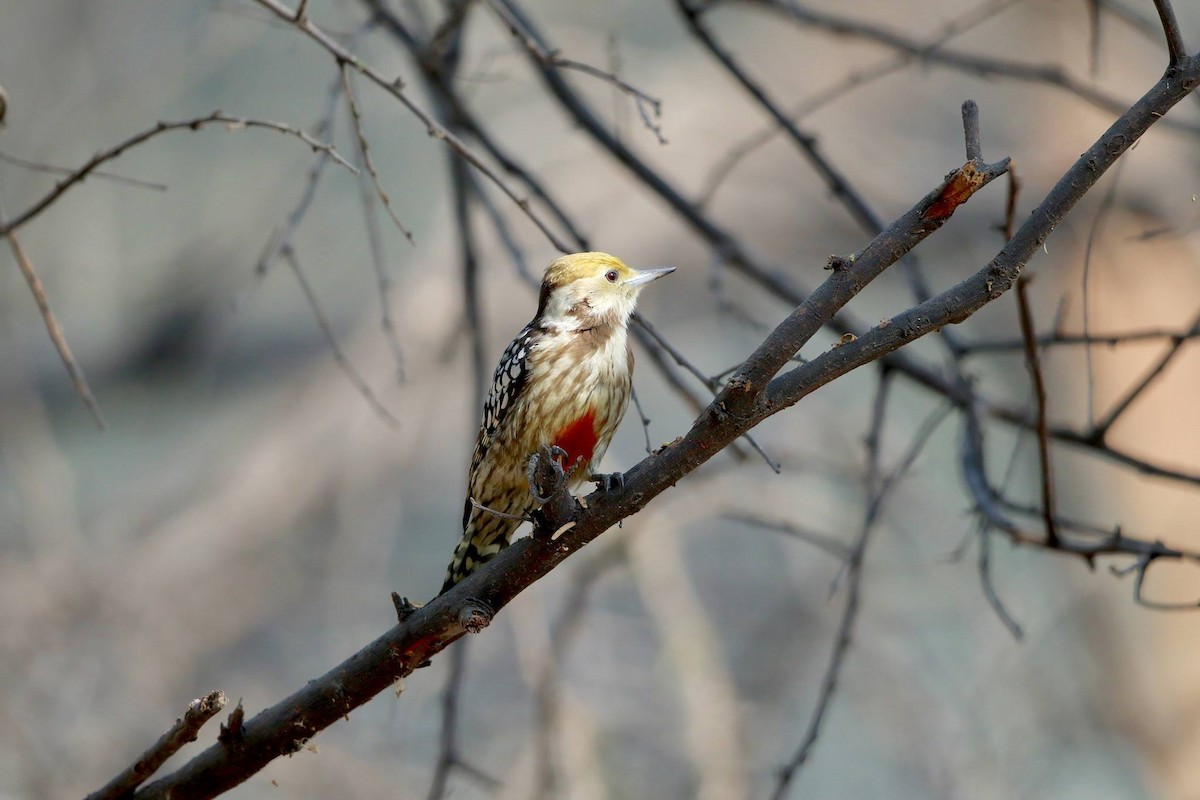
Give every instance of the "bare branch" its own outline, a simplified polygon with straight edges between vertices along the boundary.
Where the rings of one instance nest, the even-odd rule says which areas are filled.
[[[1184,343],[1195,337],[1200,335],[1200,314],[1198,314],[1186,332],[1181,336],[1173,337],[1171,344],[1167,351],[1145,376],[1120,399],[1103,419],[1095,425],[1093,435],[1102,442],[1111,427],[1164,371],[1180,352]]]
[[[1170,68],[1180,68],[1187,59],[1186,49],[1176,16],[1170,0],[1154,0],[1154,4],[1162,25],[1168,48]]]
[[[182,718],[176,720],[173,726],[162,735],[157,742],[140,755],[135,761],[101,789],[87,796],[86,800],[119,800],[127,796],[148,779],[172,756],[188,743],[195,741],[202,726],[225,707],[228,701],[223,692],[215,691],[203,697],[193,700]]]
[[[721,386],[718,382],[710,378],[701,371],[663,336],[656,329],[641,313],[635,312],[631,318],[636,326],[635,331],[639,329],[674,360],[681,367],[706,386],[714,396],[721,391]],[[777,474],[781,473],[782,466],[769,455],[753,436],[747,433],[744,437],[749,445],[763,458],[771,469]],[[647,344],[643,336],[636,336],[643,344]]]
[[[90,413],[97,428],[104,430],[106,426],[102,413],[81,368],[75,359],[60,325],[51,308],[43,285],[27,255],[10,226],[5,236],[8,240],[16,262],[34,298],[50,338],[69,376],[75,391]],[[0,230],[6,226],[0,218]]]
[[[846,543],[834,537],[807,529],[790,522],[763,518],[756,514],[739,511],[723,514],[725,519],[750,525],[781,533],[812,545],[840,561],[848,561],[851,549]]]
[[[662,132],[661,123],[656,122],[661,116],[662,101],[643,92],[612,73],[581,62],[563,58],[555,54],[549,54],[544,57],[547,66],[574,70],[601,79],[633,99],[640,118],[644,126],[655,135],[660,146],[668,143]]]
[[[1021,188],[1021,184],[1014,165],[1010,164],[1008,175],[1008,188],[1003,229],[1004,241],[1010,240],[1014,235],[1016,228],[1016,219],[1017,199]]]
[[[986,600],[997,616],[1015,639],[1019,640],[1023,639],[1023,630],[1018,622],[1005,605],[995,588],[992,580],[990,554],[991,549],[990,526],[985,520],[981,519],[979,535],[979,552],[977,564],[980,578],[980,584]]]
[[[963,414],[963,432],[960,464],[964,479],[976,508],[987,523],[1004,533],[1016,544],[1028,546],[1048,548],[1045,538],[1022,527],[1007,515],[1002,507],[1005,503],[992,488],[987,477],[983,432],[977,408],[971,407]],[[1071,520],[1068,525],[1076,530],[1085,529],[1090,535],[1086,538],[1061,536],[1052,551],[1079,557],[1092,568],[1098,556],[1115,555],[1174,560],[1200,561],[1200,553],[1168,547],[1160,541],[1135,538],[1124,534],[1119,527],[1109,532],[1101,531]],[[1055,522],[1062,529],[1068,521],[1060,517]],[[1037,514],[1036,510],[1018,509],[1024,513]]]
[[[1007,168],[1008,158],[994,164],[969,162],[952,173],[941,186],[931,192],[918,204],[880,234],[862,250],[848,258],[832,257],[828,267],[833,273],[771,333],[728,382],[721,398],[732,414],[740,414],[756,403],[777,371],[861,289],[944,224],[958,207]],[[854,349],[859,340],[847,340],[842,348]],[[920,309],[937,302],[930,299],[916,308]],[[796,369],[803,370],[811,365],[806,364]],[[942,324],[957,320],[946,319]]]
[[[443,689],[441,702],[442,724],[439,740],[439,751],[428,795],[428,800],[440,800],[446,793],[450,773],[459,762],[457,738],[458,704],[465,672],[467,641],[463,641],[449,653],[449,668]]]
[[[169,187],[165,184],[157,183],[134,178],[100,170],[95,170],[90,174],[94,177],[148,190],[163,192],[167,191]],[[32,171],[63,175],[70,175],[75,171],[67,168],[31,161],[6,154],[0,152],[0,161]]]
[[[351,114],[353,127],[361,156],[377,195],[397,229],[411,244],[415,244],[412,232],[402,223],[391,203],[389,195],[382,187],[378,173],[371,159],[369,143],[363,130],[361,113],[355,98],[347,62],[339,62],[339,71]]]
[[[1091,284],[1090,280],[1094,249],[1106,220],[1113,207],[1121,173],[1125,162],[1120,162],[1113,173],[1112,182],[1105,193],[1090,227],[1084,253],[1082,276],[1082,320],[1084,337],[1089,336],[1091,332]],[[1096,418],[1094,405],[1095,397],[1095,376],[1091,345],[1085,345],[1086,370],[1087,376],[1087,417],[1089,424],[1094,424]]]
[[[223,124],[227,131],[235,132],[251,128],[269,129],[299,139],[310,147],[313,151],[325,154],[356,175],[358,170],[336,151],[331,144],[320,142],[302,130],[286,124],[267,120],[231,116],[216,111],[206,116],[171,122],[159,122],[153,127],[138,133],[99,153],[60,182],[40,200],[5,223],[0,224],[0,237],[22,226],[40,214],[69,189],[82,182],[102,165],[120,156],[130,149],[167,132],[183,130],[194,131],[215,124]]]
[[[1039,335],[1034,339],[1039,348],[1059,346],[1074,346],[1096,344],[1114,347],[1127,344],[1160,340],[1185,341],[1200,338],[1200,329],[1174,330],[1159,328],[1151,328],[1121,333],[1094,333],[1090,335],[1059,332]],[[973,342],[964,347],[969,354],[990,353],[1023,350],[1025,346],[1025,339],[1001,339]]]
[[[1121,569],[1110,567],[1112,574],[1121,577],[1131,572],[1135,573],[1134,586],[1134,599],[1138,604],[1150,609],[1170,611],[1200,610],[1200,600],[1180,603],[1172,603],[1150,600],[1144,596],[1144,583],[1148,569],[1155,562],[1157,557],[1152,554],[1145,554],[1136,560],[1133,564]]]
[[[404,350],[400,341],[398,329],[392,315],[392,282],[384,256],[379,227],[375,211],[375,207],[378,197],[371,184],[360,180],[360,198],[363,210],[363,217],[380,306],[380,325],[393,357],[398,381],[402,383],[405,379],[405,361]]]
[[[535,752],[538,763],[538,797],[547,800],[556,796],[557,772],[555,765],[554,743],[559,740],[555,728],[560,706],[559,667],[579,632],[589,596],[598,582],[616,568],[628,565],[627,540],[618,538],[588,560],[574,572],[568,584],[567,595],[558,604],[562,610],[550,633],[550,645],[536,683],[535,714],[537,725]]]
[[[546,70],[567,69],[580,72],[608,83],[633,99],[645,127],[655,135],[659,143],[665,145],[667,141],[661,132],[661,125],[651,120],[651,113],[656,120],[661,116],[662,101],[649,95],[617,77],[614,73],[577,61],[564,58],[543,46],[537,39],[525,31],[510,9],[503,4],[488,0],[489,4],[497,14],[509,27],[514,36],[523,44],[527,52]]]
[[[319,183],[330,160],[327,154],[323,153],[314,162],[307,173],[305,185],[300,197],[288,216],[282,232],[272,235],[255,265],[255,274],[260,282],[265,277],[274,261],[281,253],[292,245],[292,241],[313,203]],[[339,75],[330,83],[324,108],[315,128],[321,136],[332,138],[335,132],[337,104],[344,87]],[[363,25],[355,32],[346,46],[352,49],[357,47],[359,38],[369,30],[369,25]]]
[[[631,387],[631,397],[642,427],[645,443],[645,452],[650,455],[653,451],[653,447],[649,428],[651,421],[647,416],[642,406],[636,389]]]
[[[965,149],[967,161],[982,161],[982,147],[980,139],[980,126],[978,105],[972,100],[967,100],[962,105],[962,114],[964,133]]]
[[[876,24],[821,11],[784,0],[745,0],[749,5],[760,6],[801,24],[840,35],[859,38],[915,56],[926,62],[982,77],[995,77],[1050,86],[1060,89],[1098,108],[1119,115],[1127,108],[1126,102],[1079,80],[1058,65],[1034,64],[955,51],[946,48],[928,49],[897,32]],[[1200,126],[1168,119],[1163,126],[1195,135],[1200,133]]]
[[[851,72],[845,78],[791,107],[786,116],[798,121],[836,100],[843,99],[851,91],[870,84],[907,67],[914,61],[914,56],[900,53]],[[697,201],[700,206],[707,206],[723,182],[743,159],[773,139],[783,129],[773,123],[739,141],[713,166],[705,180]],[[946,23],[921,44],[923,51],[936,48],[958,35],[969,31],[998,14],[1023,0],[988,0]]]
[[[797,772],[808,760],[816,744],[822,723],[830,707],[839,683],[839,678],[851,640],[860,602],[862,566],[871,534],[893,489],[916,461],[932,434],[948,414],[949,407],[938,408],[918,430],[896,467],[886,477],[882,473],[880,450],[893,371],[883,368],[872,408],[871,423],[865,441],[867,453],[866,486],[866,505],[863,522],[856,542],[849,550],[845,575],[847,597],[828,664],[821,683],[817,702],[801,742],[793,756],[781,770],[772,796],[774,800],[783,800]]]
[[[766,90],[747,73],[727,50],[720,45],[702,21],[703,9],[692,0],[676,0],[677,6],[692,32],[744,88],[788,135],[828,186],[834,197],[844,204],[858,223],[872,233],[878,233],[883,227],[883,221],[870,209],[865,200],[850,184],[845,175],[826,158],[820,150],[815,137],[802,130],[767,94]]]
[[[1034,325],[1027,295],[1027,287],[1032,279],[1024,276],[1018,280],[1016,295],[1018,304],[1020,328],[1025,342],[1026,362],[1032,378],[1037,416],[1037,440],[1041,474],[1042,510],[1046,533],[1046,546],[1055,549],[1060,543],[1055,520],[1053,473],[1050,461],[1050,450],[1047,419],[1047,394],[1043,379],[1035,336]]]
[[[321,308],[318,298],[304,275],[294,250],[289,244],[280,254],[292,270],[336,362],[358,392],[367,402],[378,417],[392,428],[400,428],[400,422],[380,401],[358,370],[346,355],[338,343],[329,320]]]
[[[531,208],[528,201],[520,196],[506,182],[457,136],[440,123],[427,111],[408,96],[400,79],[389,80],[336,42],[333,37],[306,18],[297,20],[295,12],[276,0],[255,0],[280,18],[294,23],[297,28],[330,53],[339,65],[347,64],[397,100],[425,126],[429,135],[444,142],[458,155],[482,173],[512,200],[538,228],[554,246],[563,252],[567,252],[567,248]]]

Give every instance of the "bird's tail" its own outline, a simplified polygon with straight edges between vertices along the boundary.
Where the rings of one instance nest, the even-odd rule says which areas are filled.
[[[486,503],[484,508],[475,507],[468,497],[464,511],[464,533],[448,566],[445,580],[439,595],[446,592],[480,566],[493,558],[508,545],[513,534],[522,521],[519,517],[510,518],[508,509],[503,509],[503,516]]]

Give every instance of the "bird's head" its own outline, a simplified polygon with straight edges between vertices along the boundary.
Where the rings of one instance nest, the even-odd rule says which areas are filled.
[[[585,330],[605,325],[624,325],[633,311],[639,294],[646,284],[674,271],[673,267],[634,270],[613,255],[597,252],[585,252],[562,256],[551,263],[544,275],[539,302],[538,317],[543,324],[561,330]]]

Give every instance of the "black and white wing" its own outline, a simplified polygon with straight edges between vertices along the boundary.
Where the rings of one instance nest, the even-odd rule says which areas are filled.
[[[521,331],[505,350],[495,370],[492,383],[483,407],[483,416],[472,463],[472,471],[479,464],[527,383],[530,351],[537,338],[542,335],[542,331],[531,324]]]

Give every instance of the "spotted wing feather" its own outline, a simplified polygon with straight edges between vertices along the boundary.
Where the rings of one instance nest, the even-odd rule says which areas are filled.
[[[496,368],[488,395],[484,402],[483,419],[478,435],[471,467],[472,472],[478,467],[527,382],[530,350],[540,331],[531,325],[522,330],[505,350]]]

